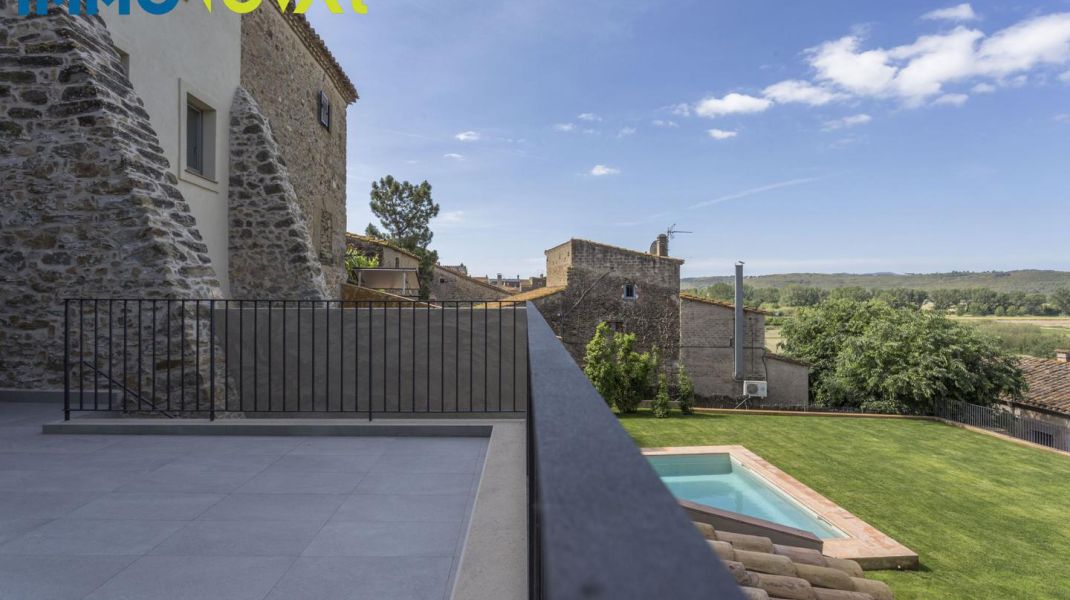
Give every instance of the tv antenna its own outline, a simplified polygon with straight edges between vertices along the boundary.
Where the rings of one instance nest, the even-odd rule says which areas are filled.
[[[674,222],[668,229],[666,233],[669,238],[672,239],[678,234],[690,234],[695,232],[689,231],[680,230],[676,229],[676,225]]]

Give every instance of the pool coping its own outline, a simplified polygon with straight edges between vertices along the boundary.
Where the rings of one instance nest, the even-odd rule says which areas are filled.
[[[848,537],[824,539],[822,553],[833,557],[854,560],[865,569],[916,569],[919,565],[919,559],[916,553],[807,486],[743,446],[739,445],[720,445],[712,446],[642,448],[642,453],[649,456],[670,455],[726,454],[771,483],[781,491],[843,532]]]

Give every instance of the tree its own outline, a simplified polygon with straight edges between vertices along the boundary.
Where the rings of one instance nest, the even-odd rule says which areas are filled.
[[[828,296],[828,291],[819,288],[803,286],[793,284],[784,288],[781,292],[779,298],[781,303],[787,306],[803,307],[808,306],[814,306],[818,304]]]
[[[635,413],[641,401],[650,394],[653,375],[657,372],[658,362],[656,350],[652,352],[639,353],[634,350],[636,339],[635,334],[614,333],[607,323],[602,322],[596,329],[595,334],[586,347],[584,372],[607,403],[622,413]]]
[[[987,406],[1002,398],[1019,398],[1026,385],[1015,359],[999,349],[995,341],[966,326],[940,315],[909,308],[896,309],[880,301],[859,302],[841,299],[828,301],[816,307],[802,309],[783,328],[786,353],[811,363],[811,388],[815,405],[860,408],[869,411],[915,414],[930,414],[936,399],[960,400]]]
[[[1061,288],[1054,291],[1051,295],[1051,301],[1063,314],[1070,315],[1070,288]]]
[[[431,195],[431,186],[426,180],[416,186],[407,181],[400,182],[388,175],[378,181],[372,183],[370,208],[385,231],[380,230],[376,225],[370,223],[366,229],[367,235],[389,241],[402,248],[410,251],[420,257],[419,274],[421,300],[428,300],[430,293],[429,284],[433,276],[433,269],[438,260],[437,252],[427,249],[433,237],[429,222],[439,214],[439,205],[434,202]]]
[[[658,383],[657,392],[651,404],[652,413],[655,418],[666,418],[670,416],[671,410],[667,381],[664,375],[658,376]]]
[[[693,413],[694,399],[694,385],[683,364],[678,367],[677,382],[678,402],[682,414],[689,415]]]

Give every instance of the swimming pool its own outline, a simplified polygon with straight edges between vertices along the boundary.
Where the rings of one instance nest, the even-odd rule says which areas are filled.
[[[769,482],[744,466],[727,453],[711,454],[653,455],[647,458],[664,483],[677,498],[719,509],[738,513],[807,531],[822,539],[845,538],[846,534],[801,505]]]

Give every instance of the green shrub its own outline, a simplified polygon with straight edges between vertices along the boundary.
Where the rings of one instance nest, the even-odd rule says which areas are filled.
[[[667,381],[663,374],[658,377],[658,389],[651,406],[654,418],[666,418],[670,416],[671,409]]]
[[[651,393],[653,378],[658,369],[658,360],[656,348],[653,352],[638,353],[634,349],[636,338],[635,334],[615,334],[606,323],[601,323],[586,348],[584,372],[607,403],[622,413],[635,413],[641,401]]]
[[[354,281],[357,279],[355,271],[364,268],[375,268],[379,266],[379,258],[376,256],[369,256],[361,253],[354,248],[347,248],[344,262],[349,280]]]
[[[678,398],[679,407],[682,414],[689,415],[693,413],[694,399],[694,384],[682,363],[679,367],[677,376]]]

